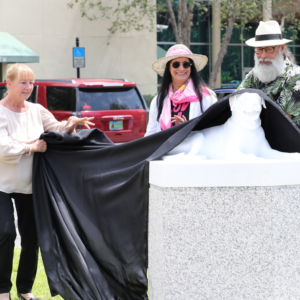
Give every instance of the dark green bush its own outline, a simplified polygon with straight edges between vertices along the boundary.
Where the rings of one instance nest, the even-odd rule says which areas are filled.
[[[149,109],[150,107],[150,106],[152,99],[157,95],[155,94],[156,95],[146,94],[148,95],[143,95],[144,98],[148,107]]]

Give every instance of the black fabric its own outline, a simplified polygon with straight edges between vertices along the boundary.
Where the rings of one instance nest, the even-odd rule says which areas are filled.
[[[35,154],[33,172],[33,180],[34,202],[40,245],[43,259],[52,295],[59,294],[66,300],[87,299],[120,299],[124,300],[147,299],[147,233],[148,211],[148,190],[149,178],[148,162],[159,158],[180,143],[193,129],[198,130],[223,124],[231,115],[227,96],[212,106],[199,117],[156,134],[123,145],[115,145],[99,130],[83,131],[71,136],[50,132],[41,135],[48,145],[48,150],[43,154]],[[274,149],[289,152],[300,152],[299,130],[271,99],[258,90],[245,89],[234,93],[230,97],[247,91],[256,92],[265,98],[267,107],[261,112],[262,125],[266,132],[267,138]]]
[[[14,249],[14,245],[16,234],[14,219],[14,212],[12,198],[15,200],[15,204],[18,217],[18,227],[21,238],[21,252],[18,269],[16,281],[17,290],[21,293],[25,294],[31,292],[32,287],[35,279],[38,261],[38,244],[35,219],[34,214],[32,194],[24,194],[16,193],[8,194],[0,191],[0,293],[9,293],[12,286],[11,280]]]
[[[182,140],[194,126],[194,123],[179,125],[181,129],[175,128],[127,144],[115,145],[99,130],[83,131],[71,136],[50,132],[41,135],[48,145],[47,153],[35,154],[33,170],[33,191],[35,202],[35,210],[41,251],[52,295],[59,294],[66,300],[85,299],[147,299],[147,225],[148,203],[148,161],[159,157]]]
[[[265,34],[263,35],[256,35],[255,38],[256,41],[273,40],[282,39],[282,34]]]

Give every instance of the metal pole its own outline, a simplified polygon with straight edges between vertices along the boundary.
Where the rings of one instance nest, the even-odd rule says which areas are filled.
[[[77,68],[77,78],[80,78],[80,68]],[[76,37],[76,47],[79,47],[79,39],[80,38]]]

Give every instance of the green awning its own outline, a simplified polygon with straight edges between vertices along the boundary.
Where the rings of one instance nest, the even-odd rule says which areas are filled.
[[[165,51],[162,47],[158,46],[157,47],[157,59],[159,59],[165,57],[167,51]]]
[[[17,63],[15,62],[24,63],[28,63],[39,62],[39,55],[38,55],[33,51],[26,46],[17,39],[8,33],[4,32],[0,32],[0,63]]]

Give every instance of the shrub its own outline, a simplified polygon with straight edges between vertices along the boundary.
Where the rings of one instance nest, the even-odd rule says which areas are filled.
[[[150,106],[152,99],[157,95],[155,94],[156,95],[146,94],[148,95],[143,95],[144,98],[146,102],[148,108],[150,108]]]

